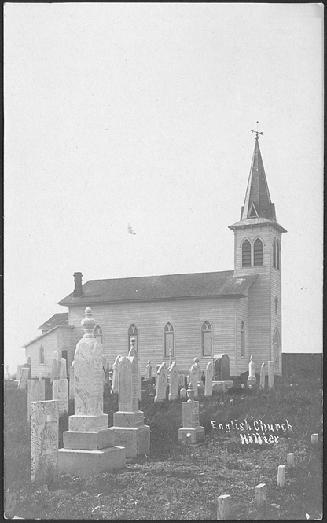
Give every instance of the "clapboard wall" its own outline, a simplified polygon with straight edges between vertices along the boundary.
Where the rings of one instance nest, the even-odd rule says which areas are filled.
[[[236,338],[236,321],[239,302],[238,298],[222,299],[207,299],[164,300],[148,302],[128,303],[111,303],[92,306],[93,315],[96,322],[102,327],[104,352],[111,367],[117,355],[128,353],[128,329],[131,324],[135,324],[138,330],[138,349],[141,373],[143,374],[145,366],[149,359],[154,365],[170,359],[164,357],[164,327],[168,321],[174,326],[175,360],[180,370],[187,370],[191,364],[194,357],[199,357],[203,371],[206,363],[213,357],[202,357],[201,344],[201,326],[206,321],[210,322],[212,329],[212,355],[219,353],[227,353],[230,357],[232,374],[238,374],[235,364]],[[69,324],[75,326],[76,330],[82,337],[81,320],[84,316],[84,307],[69,307]]]

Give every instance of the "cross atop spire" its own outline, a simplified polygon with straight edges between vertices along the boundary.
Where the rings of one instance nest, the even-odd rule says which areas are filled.
[[[255,139],[257,141],[259,140],[259,136],[260,134],[263,135],[263,132],[260,132],[259,129],[259,121],[256,122],[257,126],[257,129],[255,130],[251,130],[251,132],[256,134]]]

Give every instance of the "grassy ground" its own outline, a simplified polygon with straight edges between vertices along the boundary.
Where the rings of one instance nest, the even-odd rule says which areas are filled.
[[[223,397],[218,396],[200,401],[200,421],[206,432],[205,443],[197,446],[181,446],[177,441],[177,430],[181,425],[181,402],[154,404],[152,398],[146,397],[140,404],[151,430],[151,455],[128,464],[124,470],[114,473],[104,473],[85,479],[62,475],[53,483],[41,486],[32,485],[29,480],[30,462],[30,442],[26,422],[26,395],[22,392],[5,389],[4,433],[5,455],[5,510],[8,517],[15,515],[30,519],[190,519],[215,520],[217,496],[228,492],[233,498],[233,519],[306,519],[306,513],[313,519],[322,519],[322,397],[320,380],[299,378],[297,383],[279,383],[275,390],[269,393],[233,391]],[[293,428],[293,432],[280,433],[278,443],[273,445],[263,444],[241,445],[240,434],[236,431],[230,433],[212,428],[211,421],[218,423],[246,419],[251,422],[252,417],[265,423],[283,423],[286,417]],[[286,487],[282,489],[276,486],[277,465],[286,463],[287,452],[295,452],[296,468],[286,470]],[[259,513],[254,507],[254,486],[261,482],[267,483],[267,507],[265,513]],[[117,398],[106,395],[104,410],[109,413],[109,420],[117,407]],[[315,447],[310,446],[311,433],[318,433],[320,443]],[[66,429],[67,419],[61,419],[61,431]]]

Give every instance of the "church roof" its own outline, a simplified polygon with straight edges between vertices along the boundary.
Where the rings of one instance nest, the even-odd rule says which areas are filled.
[[[49,330],[59,325],[68,325],[68,314],[67,312],[65,313],[57,313],[52,316],[48,320],[38,327],[38,329],[45,330]]]
[[[233,277],[234,270],[216,272],[184,274],[174,274],[154,276],[120,278],[96,280],[90,280],[83,285],[83,295],[76,297],[72,292],[58,303],[63,306],[86,305],[114,302],[134,302],[194,298],[204,298],[243,297],[258,275],[251,275],[239,277]]]

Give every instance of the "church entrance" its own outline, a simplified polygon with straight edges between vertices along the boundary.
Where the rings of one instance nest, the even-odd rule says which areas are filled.
[[[272,358],[274,362],[275,372],[276,372],[280,373],[281,369],[280,370],[281,358],[281,343],[280,334],[278,329],[275,329],[273,339],[273,358]]]

